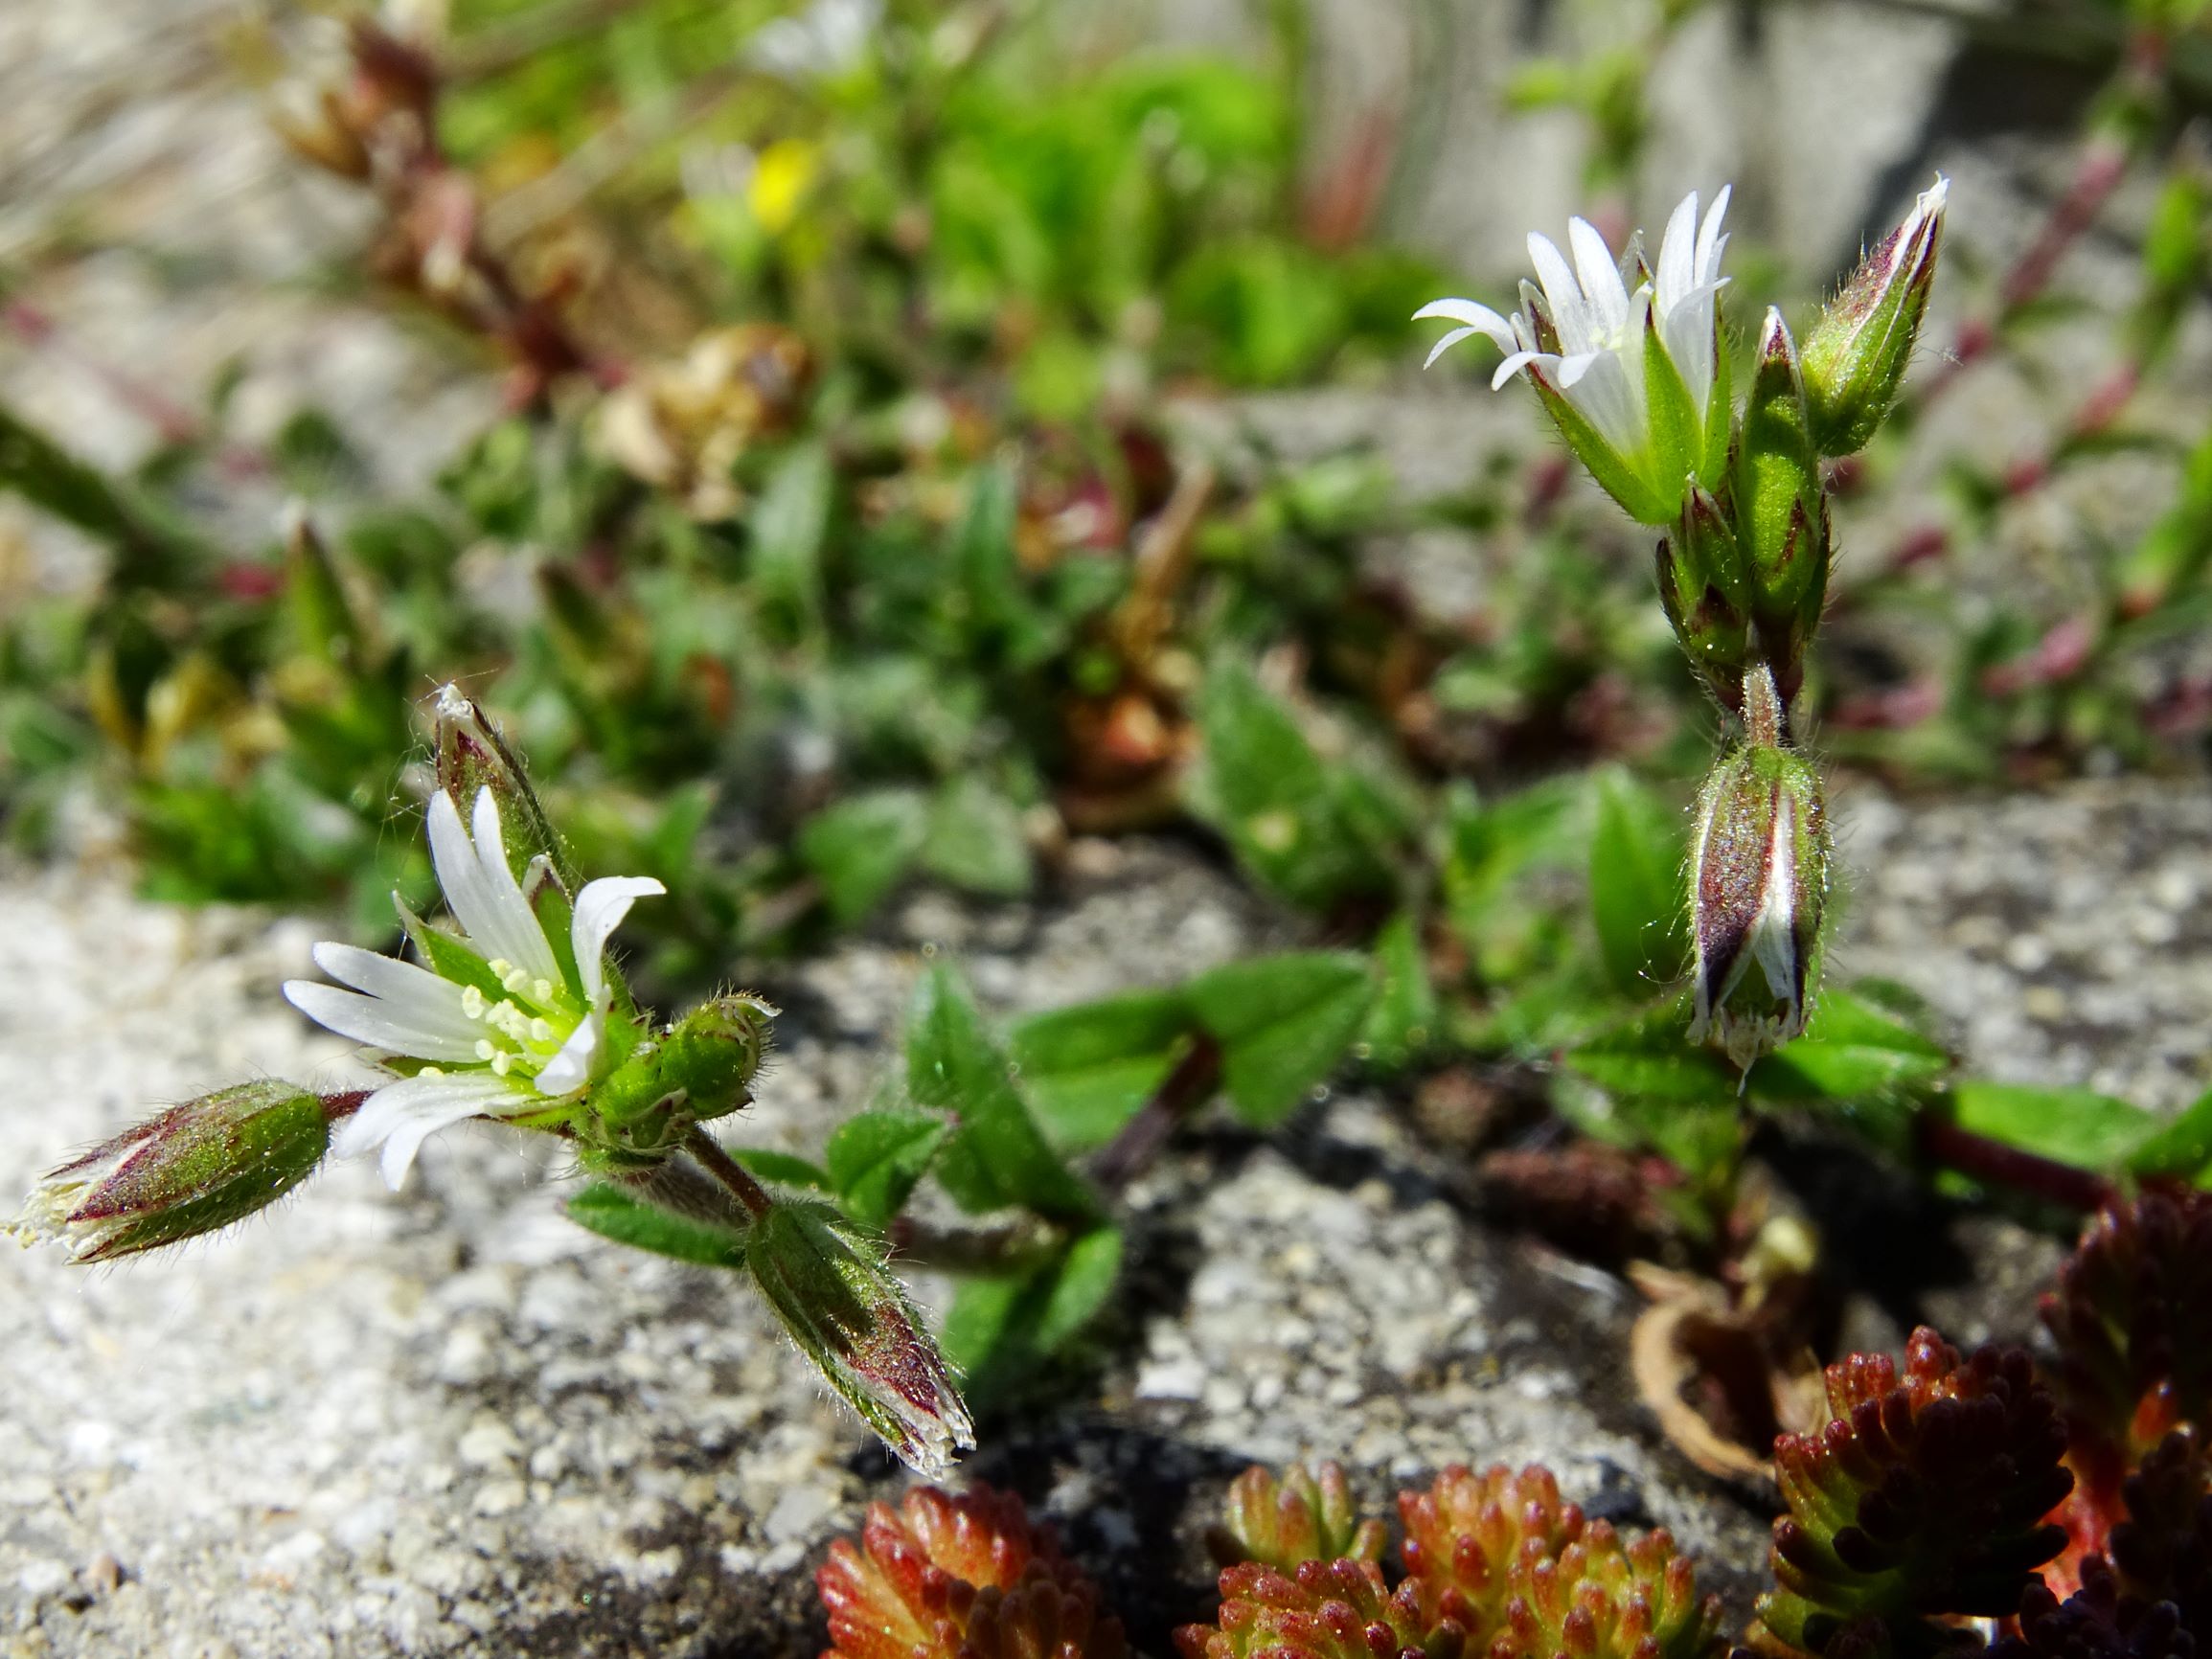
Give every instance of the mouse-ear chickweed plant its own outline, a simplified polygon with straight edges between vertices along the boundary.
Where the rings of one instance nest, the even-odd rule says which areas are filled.
[[[1417,314],[1458,324],[1430,353],[1480,333],[1504,352],[1493,386],[1525,376],[1574,455],[1634,520],[1663,530],[1656,556],[1661,605],[1696,674],[1725,716],[1724,748],[1701,791],[1692,847],[1695,1036],[1715,1043],[1741,1067],[1802,1033],[1817,985],[1831,854],[1819,774],[1792,731],[1806,651],[1822,617],[1833,558],[1826,464],[1862,448],[1892,410],[1917,337],[1936,266],[1948,184],[1940,178],[1825,307],[1801,350],[1778,308],[1767,310],[1742,402],[1733,402],[1718,305],[1727,189],[1700,217],[1695,192],[1671,216],[1654,268],[1635,239],[1617,261],[1597,229],[1578,217],[1570,224],[1571,263],[1546,237],[1531,235],[1528,248],[1540,284],[1522,283],[1520,310],[1510,318],[1469,299],[1437,300]]]
[[[273,1079],[233,1085],[167,1110],[51,1171],[31,1198],[18,1232],[60,1240],[80,1261],[106,1261],[215,1231],[277,1201],[331,1155],[379,1151],[384,1177],[397,1190],[428,1135],[473,1117],[560,1137],[582,1171],[599,1178],[598,1200],[570,1212],[596,1232],[687,1259],[743,1268],[803,1352],[900,1458],[924,1473],[942,1472],[955,1449],[973,1445],[971,1423],[951,1375],[873,1236],[827,1207],[770,1193],[701,1126],[748,1104],[777,1010],[750,993],[718,994],[664,1027],[639,1009],[607,946],[632,903],[665,891],[648,876],[578,880],[517,759],[475,706],[448,686],[438,702],[438,784],[425,812],[431,855],[452,925],[437,925],[398,904],[413,963],[330,942],[315,946],[314,961],[336,985],[294,980],[285,997],[324,1027],[363,1044],[385,1082],[331,1094]]]

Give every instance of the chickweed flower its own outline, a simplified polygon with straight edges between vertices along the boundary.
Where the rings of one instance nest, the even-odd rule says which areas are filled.
[[[397,1190],[422,1141],[437,1130],[471,1117],[557,1121],[572,1113],[588,1084],[605,1069],[611,990],[604,964],[606,943],[636,898],[666,891],[650,877],[602,878],[585,884],[571,907],[548,863],[533,859],[529,893],[509,863],[497,800],[488,784],[474,796],[472,835],[451,796],[441,790],[429,803],[428,830],[433,864],[460,936],[429,928],[399,907],[426,966],[331,942],[316,945],[313,960],[338,986],[293,980],[283,987],[286,999],[326,1028],[376,1049],[399,1079],[377,1089],[332,1137],[332,1151],[351,1156],[379,1148],[385,1180]]]
[[[1541,287],[1523,281],[1520,310],[1510,318],[1471,299],[1438,299],[1415,314],[1460,324],[1432,349],[1428,363],[1460,340],[1482,333],[1506,353],[1492,381],[1494,390],[1517,374],[1526,374],[1569,444],[1600,483],[1641,523],[1670,525],[1681,511],[1686,479],[1713,483],[1728,450],[1728,402],[1717,335],[1716,295],[1726,283],[1719,268],[1727,239],[1721,229],[1731,191],[1724,186],[1699,222],[1698,193],[1687,194],[1668,221],[1655,272],[1645,261],[1636,240],[1618,263],[1598,230],[1579,216],[1569,223],[1572,263],[1547,237],[1531,233],[1527,246]]]

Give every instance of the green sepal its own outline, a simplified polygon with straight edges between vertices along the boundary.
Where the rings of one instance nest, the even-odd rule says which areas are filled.
[[[104,1261],[166,1245],[220,1229],[275,1202],[313,1172],[329,1150],[329,1119],[321,1096],[281,1079],[269,1079],[227,1087],[170,1109],[98,1147],[50,1173],[32,1202],[43,1225],[69,1242],[78,1261]]]
[[[1826,586],[1825,511],[1819,459],[1809,431],[1804,384],[1795,345],[1779,311],[1770,308],[1762,335],[1758,360],[1745,399],[1733,479],[1735,523],[1755,618],[1765,633],[1786,626],[1794,654],[1806,642],[1797,632],[1810,588]],[[1782,641],[1767,639],[1768,654],[1780,657]]]
[[[396,891],[392,898],[406,935],[426,966],[439,977],[460,987],[473,986],[493,1005],[507,995],[506,989],[484,959],[459,936],[426,922]]]
[[[1527,371],[1559,432],[1593,477],[1637,523],[1665,526],[1675,518],[1680,504],[1679,481],[1671,493],[1653,483],[1633,462],[1620,454],[1544,375],[1533,363]]]
[[[1692,393],[1660,338],[1655,310],[1647,310],[1644,331],[1644,377],[1648,417],[1649,449],[1646,461],[1655,500],[1671,489],[1675,491],[1670,519],[1679,511],[1683,483],[1699,475],[1704,458],[1706,432],[1698,416]]]

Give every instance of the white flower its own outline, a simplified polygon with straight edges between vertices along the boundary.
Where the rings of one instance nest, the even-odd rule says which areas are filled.
[[[1493,378],[1494,390],[1524,372],[1547,399],[1564,403],[1562,427],[1596,475],[1638,518],[1664,523],[1678,510],[1683,475],[1718,459],[1711,442],[1718,369],[1714,300],[1726,280],[1718,273],[1727,238],[1721,229],[1731,191],[1724,186],[1699,224],[1698,193],[1687,194],[1669,218],[1655,273],[1648,269],[1635,239],[1618,263],[1597,229],[1578,216],[1569,225],[1572,265],[1549,239],[1532,232],[1527,246],[1541,287],[1521,284],[1522,308],[1510,318],[1471,299],[1442,299],[1424,307],[1415,317],[1447,319],[1460,325],[1437,343],[1426,362],[1465,338],[1483,333],[1506,354]],[[1654,421],[1653,389],[1648,384],[1647,333],[1653,333],[1689,397],[1694,431],[1675,434]],[[1580,419],[1609,454],[1593,454],[1567,416]],[[1622,488],[1622,471],[1631,474],[1630,488]]]
[[[441,790],[429,803],[428,829],[433,864],[448,907],[464,932],[467,981],[342,943],[319,943],[314,962],[343,988],[295,980],[283,987],[287,999],[321,1025],[393,1057],[432,1063],[378,1089],[333,1134],[331,1150],[349,1156],[381,1147],[383,1174],[396,1191],[425,1137],[466,1118],[517,1116],[577,1095],[591,1080],[612,996],[604,966],[606,943],[636,898],[666,892],[650,877],[603,878],[587,883],[576,898],[569,932],[575,971],[567,971],[507,859],[496,800],[488,786],[475,797],[472,838],[451,798]]]

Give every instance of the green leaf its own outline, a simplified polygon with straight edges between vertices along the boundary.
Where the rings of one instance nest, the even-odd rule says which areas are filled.
[[[2200,1179],[2212,1165],[2212,1092],[2207,1092],[2178,1115],[2161,1123],[2131,1150],[2124,1161],[2128,1172],[2140,1178]]]
[[[1864,986],[1856,991],[1830,989],[1821,994],[1806,1034],[1762,1060],[1750,1076],[1750,1090],[1765,1098],[1783,1100],[1851,1099],[1899,1091],[1938,1080],[1951,1069],[1952,1058],[1943,1045],[1914,1026],[1885,1011],[1867,994],[1880,989]]]
[[[750,516],[751,572],[758,598],[787,610],[795,632],[810,633],[819,629],[822,610],[822,553],[827,539],[833,477],[827,449],[814,442],[794,448],[778,463]]]
[[[1075,1238],[1049,1281],[1032,1339],[1040,1353],[1056,1353],[1086,1326],[1110,1296],[1120,1271],[1124,1242],[1121,1228],[1104,1224]]]
[[[1412,914],[1402,912],[1386,923],[1377,938],[1374,954],[1380,984],[1367,1016],[1361,1037],[1372,1062],[1386,1069],[1403,1068],[1434,1040],[1440,1016],[1438,998],[1430,981],[1417,923]]]
[[[925,975],[918,988],[905,1042],[909,1096],[917,1104],[955,1116],[958,1125],[939,1155],[938,1177],[957,1204],[973,1213],[1022,1204],[1048,1217],[1090,1219],[1099,1215],[1097,1200],[1052,1149],[1013,1084],[1008,1060],[985,1032],[975,1008],[952,974],[941,964]]]
[[[2045,1088],[1964,1079],[1950,1093],[1952,1121],[1961,1128],[2076,1168],[2102,1171],[2119,1167],[2161,1127],[2155,1116],[2127,1102],[2081,1088]]]
[[[821,882],[830,911],[840,923],[850,924],[865,917],[889,895],[912,866],[926,834],[926,807],[919,791],[890,788],[847,797],[816,813],[800,828],[797,839],[798,853]]]
[[[1616,989],[1639,996],[1673,984],[1688,971],[1687,903],[1683,875],[1684,833],[1679,818],[1624,771],[1612,768],[1599,779],[1589,868],[1590,896],[1604,964]]]
[[[732,1157],[750,1172],[768,1182],[827,1192],[836,1191],[830,1174],[811,1161],[797,1155],[767,1148],[731,1148]]]
[[[1012,801],[979,778],[966,774],[946,781],[932,799],[920,859],[927,871],[967,891],[992,896],[1014,897],[1028,892],[1033,876],[1031,855],[1019,810]]]
[[[1728,1179],[1741,1154],[1744,1130],[1737,1075],[1717,1054],[1688,1041],[1686,999],[1676,996],[1562,1057],[1566,1066],[1551,1092],[1559,1113],[1593,1138],[1636,1150],[1656,1152],[1700,1182]]]
[[[1014,1027],[1009,1044],[1025,1089],[1047,1133],[1063,1151],[1085,1151],[1106,1144],[1162,1083],[1196,1032],[1195,1015],[1181,991],[1140,991],[1034,1015]]]
[[[1256,1127],[1270,1127],[1290,1114],[1341,1062],[1357,1037],[1375,994],[1375,979],[1365,960],[1344,953],[1301,951],[1234,963],[1191,981],[1185,994],[1203,1027],[1221,1045],[1224,1086],[1239,1115]]]
[[[983,1406],[1003,1390],[1019,1364],[1009,1352],[1017,1331],[1034,1275],[1010,1273],[961,1278],[944,1319],[938,1339],[946,1356],[959,1375],[971,1404]]]
[[[1323,764],[1288,713],[1242,664],[1218,662],[1206,677],[1197,714],[1205,743],[1205,781],[1216,819],[1244,867],[1260,881],[1297,905],[1320,910],[1349,894],[1386,889],[1389,877],[1338,807],[1339,781]]]
[[[867,1227],[879,1230],[899,1213],[950,1132],[950,1125],[937,1113],[901,1108],[864,1112],[845,1121],[831,1136],[825,1149],[829,1188],[836,1193],[848,1215]]]
[[[1685,1000],[1677,996],[1564,1054],[1563,1063],[1608,1091],[1617,1101],[1652,1106],[1699,1104],[1724,1100],[1733,1102],[1739,1094],[1739,1077],[1716,1052],[1689,1041]]]
[[[661,1210],[612,1185],[597,1181],[573,1196],[565,1208],[570,1218],[588,1230],[615,1241],[696,1264],[734,1268],[743,1264],[746,1236],[741,1231]]]
[[[1065,1351],[1106,1303],[1118,1276],[1124,1246],[1119,1228],[1103,1224],[1083,1231],[1045,1261],[1004,1272],[962,1279],[946,1317],[940,1340],[947,1356],[964,1375],[970,1399],[984,1403],[1003,1397],[1047,1360]]]

